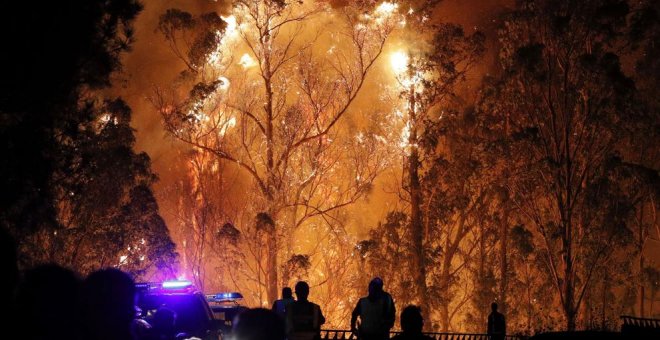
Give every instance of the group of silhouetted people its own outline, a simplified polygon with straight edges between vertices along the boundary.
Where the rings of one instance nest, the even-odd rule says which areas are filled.
[[[295,290],[298,301],[294,300],[291,288],[285,287],[282,291],[282,298],[274,302],[272,308],[272,315],[284,321],[284,336],[276,339],[303,340],[315,340],[320,339],[321,325],[326,321],[319,306],[308,301],[309,287],[306,282],[301,281],[296,284]],[[390,332],[395,322],[396,309],[392,296],[383,289],[383,282],[381,278],[376,277],[369,283],[367,296],[359,299],[352,313],[351,320],[351,332],[362,340],[377,340],[390,339]],[[431,337],[423,334],[424,320],[420,306],[409,305],[401,312],[400,321],[402,331],[391,339],[400,340],[431,340]],[[488,334],[492,340],[504,340],[506,333],[505,316],[497,311],[498,305],[494,302],[491,306],[492,311],[488,317]],[[248,338],[252,340],[257,340],[262,338]]]
[[[294,300],[291,288],[285,287],[282,291],[282,298],[273,302],[271,317],[277,316],[281,321],[281,328],[285,331],[276,333],[284,335],[280,338],[269,337],[264,339],[315,340],[320,339],[321,325],[326,321],[319,306],[308,301],[309,286],[303,281],[296,283],[295,290],[298,300]],[[369,283],[367,296],[360,298],[353,310],[351,317],[351,332],[356,335],[358,339],[369,340],[377,340],[390,339],[390,332],[395,322],[396,309],[392,296],[383,289],[383,280],[377,277]],[[402,340],[428,340],[432,338],[422,333],[424,322],[421,310],[418,306],[409,305],[402,311],[400,319],[402,331],[391,339]],[[245,315],[241,315],[236,326],[242,330],[241,321]],[[263,338],[255,337],[244,339],[255,340]],[[267,311],[263,311],[260,317],[264,318]],[[498,323],[493,329],[500,327]],[[489,321],[489,330],[492,328]]]
[[[0,270],[7,275],[1,285],[0,300],[10,316],[1,319],[0,329],[7,334],[18,334],[25,339],[79,339],[124,340],[137,339],[136,334],[143,328],[136,316],[136,288],[133,279],[127,274],[117,269],[103,269],[92,273],[83,280],[73,271],[51,264],[41,265],[24,272],[19,281],[15,245],[6,231],[0,229],[0,250],[3,256]],[[326,321],[319,305],[309,301],[310,286],[301,280],[295,286],[295,300],[291,288],[283,288],[282,298],[274,302],[271,310],[260,308],[249,309],[242,312],[234,319],[230,340],[318,340],[321,336],[321,327]],[[396,310],[392,296],[384,290],[382,278],[375,278],[369,283],[368,295],[359,299],[353,310],[351,318],[351,330],[359,339],[368,340],[389,339],[390,331],[394,325]],[[410,305],[403,310],[400,317],[402,332],[393,338],[399,340],[426,340],[431,338],[422,334],[424,321],[420,307]],[[154,329],[161,329],[162,333],[140,336],[141,339],[170,339],[172,334],[175,316],[174,312],[164,309],[157,312],[152,325]],[[488,334],[495,340],[504,339],[506,329],[504,316],[496,310],[498,305],[494,303],[488,319]]]
[[[28,339],[101,339],[105,340],[126,339],[134,339],[136,309],[135,304],[136,291],[134,282],[128,274],[116,269],[105,269],[94,272],[81,281],[74,272],[56,265],[39,265],[25,273],[17,288],[15,297],[6,311],[11,311],[10,319],[13,323],[6,325],[4,329]]]
[[[281,335],[280,338],[266,337],[270,339],[309,340],[319,339],[321,326],[325,323],[325,318],[322,313],[320,307],[316,304],[308,301],[310,287],[306,282],[300,281],[295,286],[295,292],[297,300],[293,299],[291,288],[285,287],[282,291],[282,299],[276,300],[273,304],[271,311],[263,309],[264,317],[268,314],[272,316],[270,318],[280,320],[274,324],[282,331],[274,332]],[[244,330],[243,320],[250,316],[250,314],[241,313],[238,318],[233,331],[234,338],[242,340],[245,339],[255,340],[262,339],[257,337],[244,337],[243,334],[250,330]]]
[[[136,290],[134,281],[129,275],[117,269],[104,269],[93,272],[83,279],[75,272],[54,264],[39,265],[18,275],[16,243],[6,229],[0,228],[0,249],[2,256],[0,271],[5,275],[1,282],[0,300],[4,316],[0,318],[0,339],[15,333],[22,339],[84,339],[117,340],[135,339],[136,315]]]

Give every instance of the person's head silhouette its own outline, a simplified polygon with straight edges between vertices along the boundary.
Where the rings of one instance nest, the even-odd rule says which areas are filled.
[[[304,281],[299,281],[295,286],[295,292],[297,297],[299,301],[307,301],[309,294],[309,285]]]
[[[284,287],[282,290],[282,297],[285,299],[290,299],[294,296],[293,295],[292,291],[290,287]]]
[[[41,339],[69,339],[75,334],[77,325],[75,303],[79,293],[80,281],[72,271],[54,264],[47,264],[38,266],[26,272],[18,291],[17,302],[17,309],[18,321],[25,324],[21,327],[24,336],[28,338]]]
[[[495,302],[494,301],[491,305],[491,308],[492,312],[497,312],[498,308],[498,304]]]
[[[378,298],[382,295],[383,291],[383,282],[381,278],[380,277],[376,277],[370,281],[368,289],[368,293],[369,298]]]
[[[239,314],[234,320],[232,330],[232,339],[237,340],[284,340],[286,336],[282,319],[275,313],[269,310],[261,308],[257,308],[247,310]]]
[[[103,269],[90,274],[84,282],[82,291],[80,312],[85,320],[85,337],[104,340],[125,339],[134,338],[130,329],[136,313],[135,305],[136,299],[136,292],[134,282],[126,273],[116,269]]]
[[[401,326],[404,333],[412,333],[417,334],[422,332],[423,326],[423,318],[421,313],[421,309],[417,306],[413,305],[408,305],[402,312],[400,318]]]

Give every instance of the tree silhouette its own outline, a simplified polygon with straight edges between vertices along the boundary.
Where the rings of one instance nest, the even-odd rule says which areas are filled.
[[[155,176],[150,172],[147,154],[135,154],[132,150],[134,139],[130,125],[130,109],[120,100],[104,100],[98,91],[110,86],[110,75],[121,68],[120,58],[133,41],[132,21],[143,7],[137,0],[83,1],[72,0],[38,6],[2,4],[1,19],[3,40],[14,53],[3,53],[0,107],[0,147],[7,160],[0,168],[5,193],[2,198],[0,219],[20,241],[20,263],[23,268],[44,261],[55,261],[85,272],[102,266],[122,264],[136,275],[145,274],[153,268],[162,268],[166,273],[175,260],[174,248],[150,190]],[[124,253],[130,245],[132,253]]]
[[[512,200],[538,238],[536,245],[542,249],[547,272],[564,315],[566,329],[575,330],[577,316],[587,291],[598,274],[600,265],[620,257],[615,253],[629,245],[628,219],[636,203],[632,193],[625,190],[623,184],[631,175],[617,150],[627,134],[632,131],[627,117],[634,114],[634,83],[622,71],[617,53],[617,39],[625,26],[628,7],[624,2],[596,1],[587,2],[555,1],[527,1],[519,3],[506,19],[500,35],[503,74],[490,92],[490,99],[481,112],[496,115],[503,126],[509,126],[511,133],[507,140],[508,156],[504,156],[511,171],[511,181],[507,184]]]
[[[435,189],[438,185],[432,181],[444,175],[440,173],[431,174],[428,170],[434,167],[443,146],[437,144],[443,133],[438,127],[444,124],[441,120],[447,117],[446,112],[460,102],[456,90],[463,82],[484,52],[484,35],[478,31],[468,36],[459,25],[446,23],[430,26],[421,18],[429,13],[423,12],[412,14],[416,28],[425,28],[431,37],[425,43],[429,45],[428,49],[414,50],[406,54],[397,76],[402,89],[401,96],[405,104],[406,117],[405,166],[403,186],[410,209],[410,236],[414,239],[412,256],[418,302],[425,314],[430,310],[427,273],[433,265],[427,264],[427,248],[431,247],[431,230],[435,222],[433,217],[434,211],[429,202],[435,198],[425,196],[425,185]],[[442,329],[448,330],[449,312],[443,306]],[[435,178],[427,178],[424,184],[424,173]],[[442,254],[449,257],[451,263],[452,254]],[[448,302],[444,301],[441,305],[447,306]],[[463,235],[456,241],[461,242]],[[448,275],[449,271],[445,271],[443,275]]]

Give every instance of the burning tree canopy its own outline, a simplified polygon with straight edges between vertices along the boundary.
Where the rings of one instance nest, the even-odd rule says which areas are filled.
[[[213,12],[196,17],[175,9],[168,10],[161,18],[159,28],[175,53],[188,68],[181,73],[181,85],[175,88],[158,88],[154,101],[163,116],[166,128],[174,137],[220,159],[232,162],[250,175],[258,193],[250,209],[255,212],[261,211],[273,220],[272,229],[264,235],[267,252],[264,276],[268,302],[277,298],[278,277],[288,277],[290,273],[279,273],[281,258],[288,260],[294,252],[292,239],[299,226],[324,219],[332,226],[336,210],[354,202],[368,191],[376,175],[383,165],[383,157],[379,155],[377,134],[372,131],[360,131],[356,142],[341,140],[347,136],[335,129],[360,92],[370,70],[381,54],[388,35],[398,23],[396,14],[387,9],[356,6],[333,10],[319,4],[304,4],[297,2],[269,2],[239,1],[234,6],[231,16],[222,18]],[[312,20],[332,20],[336,27],[321,29],[308,23]]]
[[[204,291],[242,291],[251,306],[269,306],[282,288],[302,279],[311,283],[311,299],[321,305],[331,327],[347,327],[353,307],[373,276],[381,276],[398,306],[421,305],[427,330],[483,332],[489,304],[497,300],[511,332],[530,334],[547,329],[614,328],[620,314],[656,315],[658,284],[658,130],[658,39],[660,10],[658,2],[616,0],[491,2],[291,0],[186,1],[178,4],[151,2],[132,27],[142,5],[132,0],[94,2],[71,0],[65,8],[52,2],[35,9],[21,3],[25,15],[3,7],[0,33],[11,48],[3,54],[0,99],[0,147],[7,160],[0,167],[4,192],[0,204],[0,221],[19,241],[20,267],[51,260],[84,273],[102,266],[115,266],[144,279],[185,275]],[[162,126],[171,143],[162,144]]]
[[[476,87],[470,77],[483,68],[486,40],[484,33],[434,19],[438,2],[338,2],[238,1],[226,12],[191,13],[171,8],[160,16],[158,30],[183,68],[174,83],[160,84],[151,98],[169,135],[191,147],[183,160],[195,165],[187,171],[195,198],[179,207],[198,211],[182,216],[179,223],[196,236],[184,244],[193,274],[199,281],[251,291],[256,304],[270,304],[280,288],[296,278],[308,278],[322,289],[317,298],[329,305],[331,324],[344,323],[355,297],[371,275],[383,275],[399,302],[421,304],[431,327],[444,330],[466,329],[480,331],[479,322],[486,317],[483,306],[495,299],[514,319],[519,330],[551,327],[563,317],[571,329],[583,298],[595,309],[595,297],[587,293],[596,278],[606,277],[606,264],[623,257],[606,247],[616,238],[626,250],[631,245],[630,214],[653,201],[649,190],[634,191],[613,188],[643,182],[646,189],[654,186],[653,174],[607,161],[603,152],[625,158],[628,126],[588,117],[609,117],[615,119],[640,112],[631,91],[635,91],[613,54],[630,28],[622,18],[632,18],[620,4],[594,1],[580,6],[563,2],[555,6],[542,1],[524,2],[504,17],[499,38],[499,69],[473,94],[468,90]],[[385,188],[391,196],[382,219],[364,241],[350,231],[363,201],[378,196],[373,188]],[[542,156],[543,145],[568,146],[570,152]],[[543,304],[557,305],[564,312],[542,315]],[[233,200],[217,194],[234,194],[232,187],[250,187]],[[603,289],[625,289],[610,282],[600,281]],[[571,172],[570,194],[561,186]],[[539,295],[554,286],[557,296]],[[351,283],[340,289],[336,283],[342,279]],[[513,301],[513,294],[523,294],[527,299]],[[364,93],[379,100],[364,101]],[[221,264],[210,270],[218,257]],[[588,220],[590,225],[573,228]]]

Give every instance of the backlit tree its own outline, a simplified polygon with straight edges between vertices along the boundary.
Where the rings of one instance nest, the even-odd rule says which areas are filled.
[[[177,85],[157,90],[154,102],[162,114],[166,129],[175,138],[215,157],[238,167],[249,177],[258,193],[251,207],[254,214],[264,212],[274,220],[273,231],[268,233],[265,258],[267,300],[276,299],[281,278],[280,264],[294,254],[293,235],[303,226],[318,228],[328,224],[337,210],[353,203],[368,191],[383,161],[378,151],[377,130],[355,131],[351,137],[336,129],[360,92],[375,61],[380,55],[388,35],[398,23],[394,14],[386,8],[355,5],[333,10],[321,4],[308,4],[297,1],[236,1],[231,16],[221,17],[213,12],[198,17],[173,9],[161,16],[159,27],[174,52],[186,66]],[[311,24],[311,18],[329,23],[322,30]]]

